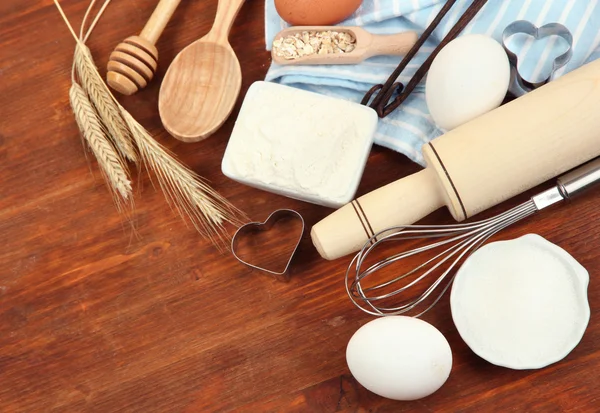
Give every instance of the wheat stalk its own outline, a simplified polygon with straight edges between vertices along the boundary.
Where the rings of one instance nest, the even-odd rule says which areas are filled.
[[[131,140],[131,136],[129,131],[111,94],[99,73],[91,55],[89,48],[82,43],[78,43],[74,56],[74,63],[77,73],[82,85],[99,114],[110,136],[113,143],[122,155],[133,162],[137,162],[137,155]]]
[[[70,102],[80,132],[97,159],[104,176],[110,184],[109,187],[115,191],[126,201],[131,200],[132,196],[132,186],[125,167],[119,155],[108,139],[106,133],[98,116],[93,106],[85,92],[81,86],[74,82],[71,87],[69,92]],[[119,199],[116,198],[117,205],[120,205]]]
[[[92,23],[85,37],[77,37],[57,0],[53,1],[77,43],[74,59],[74,66],[82,85],[77,84],[74,78],[70,94],[75,117],[82,133],[97,158],[113,192],[117,192],[126,200],[131,199],[131,186],[121,154],[132,160],[137,160],[136,146],[145,165],[153,170],[169,204],[177,210],[183,218],[189,218],[196,230],[209,239],[216,247],[221,248],[229,237],[224,227],[225,222],[238,226],[249,219],[243,213],[212,188],[199,176],[181,164],[169,152],[153,139],[149,132],[122,107],[110,91],[99,73],[92,56],[85,42],[110,0],[105,0],[104,5]],[[91,0],[81,31],[82,35],[85,21],[95,1]],[[107,137],[112,138],[113,147]],[[115,151],[114,147],[118,148],[120,154]],[[115,197],[118,204],[120,198]]]
[[[223,224],[226,222],[240,226],[247,217],[207,184],[196,174],[185,167],[173,157],[151,136],[147,130],[126,111],[121,107],[124,119],[140,152],[143,162],[152,169],[167,200],[179,213],[183,217],[189,218],[196,230],[211,240],[215,245],[219,247],[217,240],[221,242],[228,237]]]

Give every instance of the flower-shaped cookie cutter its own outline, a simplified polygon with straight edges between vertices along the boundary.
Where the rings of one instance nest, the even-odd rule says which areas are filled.
[[[517,97],[521,96],[547,83],[553,79],[555,72],[566,65],[570,60],[572,56],[573,37],[568,28],[559,23],[551,23],[538,27],[526,20],[517,20],[506,27],[503,32],[502,37],[502,45],[507,54],[511,68],[511,79],[509,89],[511,93]],[[547,78],[537,82],[530,82],[523,78],[520,73],[518,67],[518,56],[508,46],[509,38],[517,34],[525,34],[530,36],[537,40],[553,36],[557,36],[562,38],[568,43],[568,49],[554,59],[551,71]]]
[[[239,228],[234,235],[231,242],[231,251],[235,258],[240,262],[254,269],[274,275],[280,280],[288,281],[287,275],[290,265],[303,237],[305,230],[305,223],[303,218],[297,211],[289,209],[280,209],[271,213],[264,222],[251,222],[244,225]],[[285,218],[295,220],[301,224],[301,229],[292,251],[283,270],[279,271],[251,263],[241,258],[238,253],[238,245],[240,237],[245,234],[252,237],[255,231],[268,232],[275,226],[275,224]]]

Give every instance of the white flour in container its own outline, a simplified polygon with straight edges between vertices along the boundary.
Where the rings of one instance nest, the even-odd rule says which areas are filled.
[[[491,243],[483,247],[472,255],[458,272],[452,288],[451,300],[452,316],[461,336],[473,351],[485,359],[495,364],[518,369],[539,368],[560,360],[568,354],[580,340],[589,320],[589,307],[587,299],[587,289],[589,278],[587,271],[564,250],[536,235],[530,234],[515,240]]]
[[[223,173],[230,178],[248,185],[290,197],[335,208],[340,207],[353,199],[371,148],[378,118],[373,109],[352,102],[341,100],[286,86],[265,82],[255,82],[248,91],[227,147],[222,164]]]

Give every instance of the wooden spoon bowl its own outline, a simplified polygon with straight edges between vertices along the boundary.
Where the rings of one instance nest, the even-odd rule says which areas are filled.
[[[241,87],[242,75],[239,62],[227,39],[232,24],[244,0],[220,0],[213,28],[205,37],[189,45],[178,54],[168,69],[161,86],[159,97],[159,112],[164,127],[174,137],[185,142],[196,142],[213,134],[225,121],[231,113],[239,95]]]
[[[230,114],[235,104],[241,88],[241,70],[239,62],[233,50],[229,46],[211,42],[202,39],[190,45],[176,57],[164,78],[161,88],[159,100],[159,112],[165,128],[171,135],[185,142],[194,142],[209,136],[223,124]]]

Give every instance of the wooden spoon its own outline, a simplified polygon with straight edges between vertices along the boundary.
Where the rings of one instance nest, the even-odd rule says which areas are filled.
[[[159,96],[159,112],[164,127],[174,137],[185,142],[195,142],[206,138],[215,132],[229,116],[237,100],[240,91],[242,78],[240,64],[228,41],[228,36],[234,20],[243,4],[243,0],[219,0],[214,25],[207,35],[183,49],[176,57],[168,69],[161,86]]]
[[[330,31],[340,33],[349,33],[355,40],[354,49],[344,53],[338,53],[318,54],[315,49],[313,54],[309,54],[294,58],[285,58],[281,48],[272,47],[272,60],[279,65],[353,64],[357,64],[370,57],[380,55],[405,55],[416,42],[418,38],[417,32],[406,32],[390,35],[375,35],[370,33],[359,27],[327,26],[296,26],[281,31],[275,37],[275,41],[303,32],[325,32]]]

